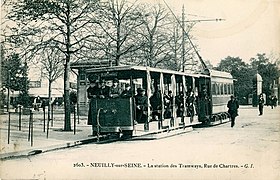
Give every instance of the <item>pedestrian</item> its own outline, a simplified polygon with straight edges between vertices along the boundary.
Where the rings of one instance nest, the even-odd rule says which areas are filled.
[[[274,95],[272,99],[272,110],[274,106],[276,109],[278,99],[276,99],[278,98]]]
[[[40,108],[42,104],[42,101],[40,97],[41,96],[37,96],[34,100],[33,104],[34,110],[35,110],[39,111],[39,107]]]
[[[258,102],[259,104],[259,116],[263,115],[263,111],[264,101],[263,94],[261,94],[260,93]]]
[[[230,100],[228,101],[227,105],[228,109],[228,113],[230,114],[231,123],[231,127],[233,127],[235,124],[235,119],[237,115],[238,117],[238,112],[239,104],[235,97],[232,95]]]

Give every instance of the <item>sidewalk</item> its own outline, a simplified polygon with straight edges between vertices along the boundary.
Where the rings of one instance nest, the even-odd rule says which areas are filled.
[[[74,135],[74,118],[72,113],[71,116],[71,127],[72,131],[63,131],[64,123],[64,114],[57,114],[57,112],[54,112],[54,119],[53,124],[50,120],[48,138],[47,137],[47,111],[45,118],[45,133],[44,130],[44,114],[42,110],[40,111],[35,111],[33,115],[33,143],[31,146],[31,136],[28,142],[29,132],[29,121],[30,115],[22,115],[21,124],[21,130],[19,130],[19,114],[15,112],[12,112],[10,118],[10,141],[8,145],[8,113],[0,115],[1,124],[0,125],[0,158],[1,160],[13,157],[24,156],[29,155],[33,153],[50,151],[69,147],[79,145],[92,141],[97,137],[92,137],[91,126],[87,125],[87,116],[80,116],[78,124],[78,116],[76,119],[76,131]]]

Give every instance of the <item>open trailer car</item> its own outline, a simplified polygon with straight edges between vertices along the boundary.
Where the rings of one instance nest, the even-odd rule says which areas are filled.
[[[97,135],[111,133],[125,134],[131,136],[135,131],[136,127],[142,127],[144,131],[150,131],[159,130],[167,128],[171,129],[190,126],[201,123],[210,124],[221,123],[228,120],[228,116],[226,108],[226,103],[233,92],[233,80],[231,75],[225,72],[213,71],[209,71],[205,74],[190,74],[183,72],[155,68],[136,66],[116,66],[114,67],[107,67],[90,69],[86,70],[88,81],[101,80],[105,80],[108,87],[112,83],[113,79],[119,79],[119,87],[123,88],[127,85],[131,85],[131,95],[124,97],[120,96],[115,98],[105,97],[107,98],[92,98],[90,101],[88,124],[92,126],[93,133]],[[146,105],[147,109],[142,112],[143,114],[140,119],[137,110],[137,105],[135,100],[137,88],[143,88],[147,97]],[[155,92],[159,92],[159,108],[155,108],[151,106],[152,97]],[[170,99],[168,104],[165,102],[167,97]]]

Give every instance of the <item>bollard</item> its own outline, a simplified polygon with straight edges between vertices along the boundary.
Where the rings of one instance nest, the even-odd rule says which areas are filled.
[[[76,133],[76,111],[75,113],[76,109],[75,111],[75,105],[73,105],[74,111],[73,115],[74,113],[74,136]]]
[[[43,114],[44,112],[43,117],[43,121],[44,123],[43,128],[43,132],[45,132],[45,122],[46,118],[45,113],[45,106],[43,106]]]
[[[22,116],[21,118],[22,112],[22,106],[19,106],[19,131],[21,131],[21,124]]]
[[[77,112],[78,124],[80,124],[79,117],[80,116],[79,113],[79,105],[77,103]]]
[[[49,133],[49,123],[50,119],[48,117],[47,126],[47,134],[46,138],[48,139]]]
[[[31,146],[33,146],[33,113],[31,109],[30,110],[29,127],[28,138],[28,141],[31,141]]]
[[[51,121],[52,119],[51,127],[53,127],[53,123],[54,119],[53,114],[54,106],[55,105],[51,104]]]
[[[10,125],[11,121],[10,123],[11,119],[10,114],[11,113],[9,110],[8,115],[8,145],[10,142]]]
[[[33,146],[33,114],[32,110],[30,110],[31,124],[31,146]]]
[[[30,141],[31,133],[31,114],[32,110],[30,110],[30,114],[28,128],[28,141]]]

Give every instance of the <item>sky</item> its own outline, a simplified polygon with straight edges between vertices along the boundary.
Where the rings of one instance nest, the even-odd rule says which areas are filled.
[[[194,42],[198,45],[202,58],[206,60],[210,60],[210,63],[215,66],[223,59],[228,56],[239,57],[244,61],[248,63],[251,57],[256,57],[257,53],[266,53],[268,56],[272,54],[280,56],[280,0],[165,0],[176,15],[181,15],[182,11],[182,6],[184,5],[186,17],[187,20],[196,19],[210,19],[221,18],[226,20],[220,21],[200,22],[195,25],[191,33],[196,39]],[[140,2],[155,3],[159,3],[164,4],[164,0],[139,0]]]

